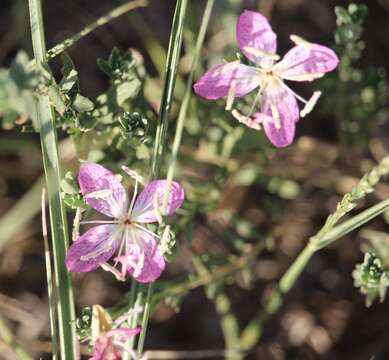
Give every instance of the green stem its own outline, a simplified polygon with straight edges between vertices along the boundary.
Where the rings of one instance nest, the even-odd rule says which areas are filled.
[[[153,292],[154,288],[154,284],[150,283],[147,288],[147,293],[144,307],[143,312],[143,314],[141,326],[142,329],[141,333],[139,337],[137,349],[137,358],[141,358],[143,351],[147,329],[149,319],[151,311],[152,303],[151,299],[152,299]]]
[[[61,42],[50,49],[46,53],[46,60],[49,61],[56,57],[78,42],[78,41],[98,28],[105,25],[111,21],[125,14],[126,13],[139,7],[143,7],[147,5],[147,0],[135,0],[123,4],[107,13],[96,20],[77,33]],[[33,66],[33,60],[29,65]]]
[[[355,229],[360,227],[372,219],[385,212],[389,209],[389,199],[386,199],[371,207],[363,211],[357,215],[335,227],[323,235],[319,239],[313,238],[310,240],[320,249],[326,247],[330,244],[342,237],[346,235]]]
[[[166,140],[166,136],[168,125],[168,117],[171,107],[178,66],[182,43],[182,37],[187,4],[188,0],[177,0],[168,49],[166,64],[164,85],[161,103],[159,119],[156,130],[151,173],[151,178],[155,179],[159,177],[160,165]],[[142,330],[139,337],[137,349],[137,356],[140,357],[143,352],[143,350],[151,308],[153,289],[153,285],[151,282],[148,286],[141,326]]]
[[[8,326],[5,320],[1,315],[0,318],[0,338],[14,351],[20,360],[32,360],[32,356],[31,358],[30,355],[26,353],[17,341]]]
[[[241,336],[241,345],[243,349],[248,349],[255,345],[255,344],[261,336],[263,332],[264,325],[269,316],[277,312],[281,305],[285,294],[291,289],[313,255],[317,249],[312,244],[308,243],[289,268],[280,280],[278,286],[274,289],[272,291],[260,312],[258,314],[249,324],[244,330]]]
[[[137,295],[137,303],[138,299],[141,294],[141,292],[137,293],[138,286],[137,282],[133,279],[131,283],[131,287],[130,290],[128,307],[130,311],[135,309],[142,304],[139,303],[140,304],[135,304],[135,298]],[[137,326],[137,322],[138,318],[135,316],[140,316],[131,312],[130,314],[127,321],[130,327],[130,328],[134,328]],[[126,348],[129,349],[133,350],[134,345],[135,337],[130,337],[126,343]],[[129,360],[131,355],[129,351],[123,353],[123,360]]]
[[[137,310],[131,317],[130,328],[134,328],[138,326],[139,318],[140,314]],[[136,310],[141,307],[143,298],[143,292],[138,292],[136,295],[136,300],[134,305],[133,310],[135,309]],[[129,349],[133,350],[135,342],[135,337],[131,337],[129,340],[127,345]],[[124,352],[123,356],[123,360],[127,360],[130,359],[130,353],[128,352]]]
[[[44,187],[42,191],[41,204],[41,209],[42,231],[43,238],[44,244],[45,257],[46,273],[46,277],[48,293],[50,320],[51,339],[52,345],[52,360],[56,360],[58,357],[58,336],[57,332],[56,309],[55,311],[57,294],[54,290],[55,286],[52,275],[52,264],[49,245],[48,236],[46,214],[46,190]]]
[[[167,202],[175,172],[179,148],[181,144],[184,127],[187,116],[187,112],[191,95],[194,76],[195,71],[197,67],[200,53],[202,48],[206,32],[209,22],[215,0],[208,0],[204,11],[202,20],[194,51],[193,58],[190,71],[187,82],[184,96],[178,116],[176,130],[172,150],[171,159],[168,167],[167,178],[167,184],[164,196],[162,211],[164,214],[167,207]]]
[[[185,14],[188,0],[177,0],[169,44],[166,63],[164,84],[161,102],[159,120],[157,125],[154,146],[151,176],[152,179],[156,179],[159,174],[160,164],[164,148],[168,124],[168,117],[172,102],[173,94],[181,49],[183,28],[184,26]]]
[[[272,291],[259,314],[250,323],[243,332],[241,336],[241,343],[243,348],[248,349],[252,347],[260,338],[263,332],[264,325],[269,316],[277,312],[282,304],[284,296],[294,285],[311,258],[315,252],[329,245],[383,213],[389,209],[389,199],[387,199],[365,210],[348,220],[326,232],[319,236],[320,232],[316,236],[312,237],[308,243],[279,281],[278,286]]]
[[[47,93],[38,93],[37,110],[40,132],[43,162],[47,187],[50,217],[52,244],[54,263],[55,280],[58,287],[58,319],[61,359],[72,360],[76,358],[75,315],[73,295],[71,283],[71,277],[65,266],[64,260],[69,241],[65,209],[59,192],[60,186],[60,171],[57,136],[55,124],[54,112],[51,106]],[[36,69],[41,72],[47,63],[46,56],[46,50],[43,23],[41,0],[29,0],[29,5],[32,39],[34,54],[36,62]]]

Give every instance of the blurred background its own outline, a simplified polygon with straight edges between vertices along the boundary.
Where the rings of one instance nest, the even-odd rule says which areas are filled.
[[[256,249],[260,252],[247,266],[205,286],[193,286],[159,304],[154,312],[146,343],[146,349],[184,351],[188,359],[196,356],[189,351],[205,351],[196,355],[221,360],[229,330],[242,329],[256,316],[264,297],[312,235],[321,227],[326,217],[363,174],[385,155],[389,147],[388,128],[389,0],[357,2],[350,8],[351,2],[330,0],[217,0],[215,6],[196,79],[206,69],[223,59],[232,60],[236,55],[235,28],[237,17],[243,9],[257,10],[267,16],[278,36],[279,54],[283,54],[291,47],[290,34],[334,48],[342,60],[338,70],[319,81],[295,85],[294,90],[307,97],[315,90],[322,89],[323,95],[314,111],[298,123],[296,143],[284,149],[274,149],[261,133],[241,127],[224,109],[224,102],[212,103],[197,99],[192,99],[178,174],[190,195],[185,209],[192,214],[187,224],[184,215],[177,231],[178,251],[163,277],[163,281],[184,281],[191,274],[196,277],[219,266],[242,262]],[[376,359],[389,359],[389,304],[376,301],[368,309],[365,305],[365,298],[353,284],[352,272],[357,264],[363,262],[363,250],[373,246],[384,264],[389,265],[388,246],[388,216],[381,217],[315,255],[296,285],[287,296],[279,313],[268,322],[260,342],[245,358],[250,359]],[[40,197],[42,165],[38,135],[27,129],[27,117],[7,113],[10,100],[4,96],[4,82],[0,81],[0,111],[3,116],[0,136],[0,312],[25,348],[36,358],[50,359],[49,318],[40,216]],[[96,60],[108,58],[114,46],[121,50],[136,49],[143,57],[149,85],[145,89],[151,124],[160,98],[163,69],[175,2],[150,0],[148,7],[133,11],[94,31],[67,50],[78,72],[82,94],[93,99],[107,88],[110,79],[97,68]],[[48,47],[52,47],[121,3],[114,0],[65,0],[44,2],[45,27]],[[2,0],[0,8],[0,66],[7,69],[22,48],[32,57],[27,2],[23,0]],[[100,270],[86,275],[74,275],[77,310],[97,303],[109,308],[124,300],[130,284],[117,282],[112,276]],[[204,0],[190,1],[178,85],[179,90],[188,73],[191,58],[190,52],[197,34],[205,4]],[[61,132],[61,153],[65,169],[77,170],[76,153],[66,134]],[[384,183],[360,204],[362,208],[389,197],[389,185]],[[0,340],[0,359],[15,359],[15,353]],[[61,60],[56,59],[51,62],[54,75],[60,79]],[[125,158],[126,152],[112,149],[109,161]],[[172,116],[174,122],[181,96],[178,90]],[[345,8],[344,12],[334,10],[337,5]],[[222,304],[223,298],[228,305],[226,313]],[[220,294],[214,286],[224,289]]]

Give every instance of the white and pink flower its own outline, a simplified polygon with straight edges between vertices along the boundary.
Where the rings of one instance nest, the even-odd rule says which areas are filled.
[[[184,198],[184,191],[180,184],[172,181],[167,203],[166,213],[161,213],[162,205],[167,182],[163,180],[156,180],[149,183],[137,197],[137,192],[139,180],[131,171],[127,173],[135,179],[135,189],[130,203],[126,191],[116,176],[101,165],[90,163],[81,166],[78,179],[81,192],[88,204],[97,211],[113,219],[112,220],[94,221],[83,222],[96,224],[71,245],[66,256],[66,265],[70,272],[89,272],[101,266],[106,270],[113,272],[118,279],[124,280],[127,273],[131,274],[137,281],[146,283],[155,281],[161,274],[165,267],[165,260],[157,241],[157,235],[147,228],[147,224],[157,222],[161,215],[172,215],[182,205]],[[114,257],[114,266],[107,262]],[[116,266],[121,263],[121,271],[117,270]]]
[[[238,47],[246,57],[257,66],[242,65],[239,61],[216,65],[206,72],[194,86],[195,93],[207,99],[214,100],[226,97],[228,102],[226,108],[230,111],[234,97],[241,97],[259,87],[252,109],[248,115],[243,115],[233,109],[232,114],[241,122],[249,127],[259,130],[263,127],[267,136],[276,147],[283,147],[288,145],[293,141],[297,121],[311,111],[321,93],[316,91],[308,101],[298,95],[285,84],[283,80],[300,81],[310,81],[322,77],[325,73],[335,69],[339,61],[335,53],[330,49],[324,46],[308,42],[295,35],[290,36],[296,46],[287,52],[281,61],[276,53],[277,47],[277,38],[266,18],[259,13],[245,10],[240,16],[237,25],[237,39]],[[253,113],[254,107],[262,96],[260,112]],[[300,111],[296,100],[299,100],[305,104],[304,108]]]

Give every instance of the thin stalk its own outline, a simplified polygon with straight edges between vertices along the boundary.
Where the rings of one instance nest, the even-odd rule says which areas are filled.
[[[204,11],[202,21],[194,50],[192,62],[184,96],[178,116],[176,130],[173,144],[171,157],[166,178],[167,184],[164,196],[163,206],[162,208],[164,213],[167,207],[168,196],[170,192],[171,185],[174,177],[179,148],[181,144],[184,127],[187,116],[187,112],[192,92],[192,87],[194,78],[194,74],[198,64],[199,57],[203,44],[215,0],[208,0]]]
[[[57,135],[55,125],[54,111],[51,106],[48,95],[42,90],[38,95],[37,108],[36,108],[39,125],[44,169],[48,194],[54,267],[55,279],[58,289],[58,319],[61,359],[74,360],[76,357],[75,315],[73,295],[70,275],[65,266],[64,259],[69,242],[68,235],[68,230],[65,210],[59,190],[60,188],[60,170]],[[29,0],[29,5],[32,39],[34,55],[36,62],[36,69],[40,72],[47,63],[41,0]]]
[[[277,287],[273,289],[258,315],[253,319],[249,323],[242,333],[240,342],[243,349],[248,349],[255,345],[258,340],[262,336],[264,325],[269,316],[277,312],[282,303],[284,295],[288,292],[295,283],[298,278],[317,249],[309,243],[308,243],[292,264],[281,278]]]
[[[133,279],[131,283],[131,285],[129,297],[129,304],[130,313],[128,317],[127,323],[129,324],[130,328],[135,328],[137,325],[137,320],[139,316],[137,313],[130,312],[136,309],[141,304],[135,304],[135,297],[137,296],[137,301],[138,303],[138,299],[141,294],[141,292],[137,293],[138,286],[137,282]],[[126,343],[126,348],[129,349],[133,350],[134,346],[135,337],[133,336],[134,337],[130,337]],[[132,354],[128,351],[127,351],[123,353],[123,360],[129,360],[131,355]]]
[[[165,77],[160,109],[159,120],[157,125],[154,146],[151,176],[152,179],[157,178],[159,174],[160,164],[165,142],[168,125],[168,117],[171,107],[178,66],[182,43],[182,37],[186,10],[188,0],[177,0],[169,44],[166,63],[165,73]]]
[[[47,61],[49,61],[56,57],[75,44],[84,37],[89,34],[93,31],[100,27],[105,25],[115,19],[127,13],[128,12],[137,8],[147,6],[148,3],[147,0],[135,0],[123,4],[105,14],[88,25],[83,29],[77,33],[70,37],[64,40],[50,49],[46,53],[46,57]],[[33,66],[33,60],[30,65]]]
[[[389,175],[389,157],[384,157],[378,164],[362,177],[358,183],[349,193],[345,194],[341,200],[337,205],[336,210],[328,216],[323,226],[315,236],[311,237],[308,243],[280,280],[277,287],[272,291],[260,312],[254,318],[246,327],[242,333],[241,338],[241,342],[242,348],[252,348],[262,335],[264,325],[270,315],[276,313],[282,304],[284,295],[291,289],[315,252],[327,246],[351,232],[389,209],[389,199],[383,201],[361,212],[357,215],[339,225],[335,226],[344,216],[357,206],[358,202],[368,194],[374,191],[374,188],[384,176]]]
[[[274,314],[278,311],[282,304],[284,297],[294,285],[315,252],[329,245],[383,213],[389,209],[389,199],[387,199],[363,211],[357,215],[337,226],[320,236],[317,235],[311,238],[307,244],[279,281],[278,286],[272,291],[260,312],[250,323],[245,329],[241,336],[241,344],[243,348],[248,349],[255,345],[262,335],[265,323],[270,315]]]
[[[190,72],[187,83],[184,98],[180,108],[174,140],[170,164],[168,169],[167,182],[165,190],[162,209],[162,213],[166,212],[168,197],[175,172],[178,153],[181,142],[187,111],[189,103],[195,70],[197,66],[200,52],[204,41],[206,31],[214,3],[214,0],[208,0],[206,6],[195,48]],[[166,136],[168,121],[168,115],[173,94],[174,82],[171,86],[166,80],[162,98],[160,115],[161,119],[156,132],[156,140],[154,150],[154,159],[152,169],[152,175],[157,176],[159,172],[160,160],[163,150],[163,143]],[[168,53],[166,71],[166,76],[176,74],[182,39],[182,34],[187,2],[188,1],[177,2],[175,17],[173,21],[172,35],[171,40],[175,37],[175,32],[178,37],[180,42],[178,51],[170,51],[170,43]],[[139,339],[138,345],[137,356],[140,357],[143,351],[147,325],[150,314],[153,291],[153,286],[151,283],[148,288],[144,312],[144,316],[142,320],[142,332]],[[178,13],[178,18],[176,24],[176,16]],[[172,58],[170,60],[170,53]]]
[[[145,339],[146,336],[148,323],[151,311],[152,301],[151,301],[154,289],[154,284],[150,283],[147,288],[147,293],[144,307],[143,312],[143,314],[141,326],[142,330],[138,340],[137,353],[137,358],[141,358],[143,351]]]
[[[160,110],[159,119],[156,130],[152,163],[151,178],[155,179],[159,177],[160,165],[166,140],[166,136],[168,125],[168,117],[171,107],[178,66],[182,43],[182,37],[185,17],[188,0],[177,0],[172,27],[169,43],[165,71],[165,77]],[[137,349],[137,357],[140,357],[143,352],[143,350],[151,308],[153,289],[153,285],[151,282],[148,286],[141,325],[142,329],[139,337]]]
[[[2,340],[13,350],[20,360],[32,360],[32,357],[27,353],[24,350],[17,341],[8,326],[5,320],[1,315],[0,318],[0,339]]]
[[[141,306],[143,298],[143,292],[138,292],[136,295],[136,300],[133,308],[132,309],[136,310],[136,312],[135,312],[131,318],[130,327],[133,328],[137,327],[138,325],[140,312],[138,312],[137,309]],[[129,340],[126,346],[133,351],[135,343],[135,338],[134,336],[129,339]],[[123,360],[127,360],[130,359],[130,352],[124,352],[123,355]]]
[[[55,360],[58,358],[58,338],[56,318],[56,299],[57,297],[54,291],[54,281],[52,275],[52,265],[49,246],[47,226],[46,213],[46,191],[44,187],[42,191],[41,202],[42,230],[42,234],[43,236],[45,253],[46,275],[47,284],[48,290],[48,294],[50,321],[51,338],[52,346],[52,359]]]
[[[363,211],[357,215],[335,227],[327,233],[324,234],[319,240],[316,246],[319,248],[323,248],[329,245],[340,238],[346,235],[355,229],[360,227],[374,218],[385,212],[389,210],[389,199],[386,199],[371,207]]]

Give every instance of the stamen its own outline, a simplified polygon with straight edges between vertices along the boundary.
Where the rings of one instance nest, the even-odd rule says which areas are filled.
[[[145,182],[142,176],[135,171],[130,169],[126,166],[123,165],[122,168],[123,171],[127,173],[126,174],[136,181],[137,181],[143,185],[145,185]]]
[[[302,117],[304,117],[311,112],[316,104],[322,93],[320,92],[322,91],[315,91],[311,97],[308,101],[303,109],[301,110],[300,115]]]
[[[247,116],[247,117],[251,117],[251,116],[253,113],[255,106],[258,101],[261,94],[262,94],[263,90],[263,88],[265,87],[261,86],[258,91],[255,98],[250,110]]]
[[[225,109],[226,111],[230,111],[232,107],[234,100],[236,92],[236,81],[234,78],[231,82],[231,84],[228,93]]]
[[[144,231],[149,234],[158,239],[160,239],[160,236],[156,234],[150,230],[143,226],[138,223],[133,223],[132,225],[141,230]]]
[[[118,224],[119,222],[115,220],[103,220],[99,221],[81,221],[80,223],[81,225],[86,224]]]
[[[118,258],[122,255],[123,251],[123,249],[125,246],[127,242],[128,238],[128,228],[126,225],[124,232],[124,240],[122,239],[118,252],[118,257],[116,257],[115,262],[113,266],[116,267],[119,261]]]
[[[308,49],[312,48],[313,44],[307,41],[301,37],[297,35],[292,34],[290,37],[291,41],[295,43],[296,45],[304,47],[307,49]]]
[[[130,215],[133,209],[138,190],[138,182],[136,179],[135,183],[134,192],[132,198],[131,203],[128,210],[128,215],[130,218]]]
[[[247,47],[247,46],[243,48],[246,52],[257,57],[265,57],[269,59],[270,60],[276,61],[280,59],[280,57],[279,55],[268,52],[265,51],[257,48],[251,47]]]
[[[231,113],[235,119],[236,119],[241,123],[247,126],[256,130],[261,130],[261,125],[260,127],[259,123],[253,122],[251,118],[240,113],[238,110],[234,109]]]
[[[125,281],[125,277],[123,276],[121,272],[120,272],[114,267],[107,263],[104,263],[100,265],[103,270],[110,272],[115,276],[117,280],[121,281]]]

